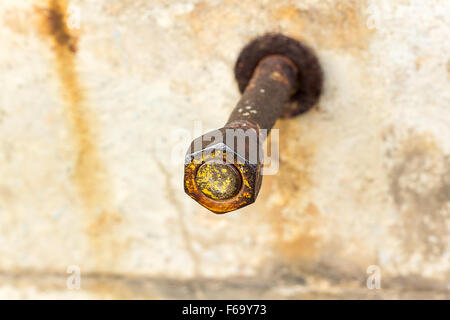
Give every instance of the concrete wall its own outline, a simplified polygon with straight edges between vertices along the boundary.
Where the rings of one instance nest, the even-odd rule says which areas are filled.
[[[8,1],[0,0],[0,178],[0,298],[417,298],[450,298],[450,45],[449,1],[265,0],[260,1],[210,0]],[[277,122],[280,136],[280,167],[277,175],[265,176],[257,203],[230,214],[218,216],[208,212],[184,194],[182,184],[184,152],[193,137],[222,126],[240,96],[231,71],[239,50],[253,38],[268,32],[280,32],[305,42],[316,51],[325,72],[325,88],[320,102],[313,110],[297,118]],[[368,266],[375,265],[381,273],[381,290],[369,290],[366,285]],[[81,268],[81,289],[69,290],[66,285],[70,265]]]

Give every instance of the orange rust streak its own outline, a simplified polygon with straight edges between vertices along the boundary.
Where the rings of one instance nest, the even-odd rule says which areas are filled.
[[[41,19],[40,30],[51,43],[54,55],[55,67],[60,83],[76,155],[76,159],[73,180],[79,194],[83,208],[84,220],[90,244],[95,253],[94,261],[97,272],[104,267],[114,266],[121,249],[114,237],[114,229],[121,220],[120,215],[114,212],[110,203],[113,199],[107,171],[99,151],[94,119],[87,104],[85,95],[76,68],[77,36],[67,26],[67,19],[65,15],[67,11],[67,2],[62,0],[49,0],[44,7],[36,8]]]
[[[59,76],[62,88],[62,93],[67,110],[74,139],[77,151],[77,159],[74,172],[74,179],[79,190],[82,199],[85,206],[91,209],[102,204],[109,194],[108,189],[105,185],[104,180],[106,172],[101,160],[96,142],[96,136],[91,126],[92,118],[86,105],[83,89],[80,83],[76,69],[75,58],[75,54],[77,50],[77,40],[76,36],[72,35],[66,24],[65,12],[67,11],[67,5],[65,1],[51,0],[48,4],[48,8],[43,11],[44,15],[43,24],[46,33],[50,38],[55,56],[55,62],[58,76]]]

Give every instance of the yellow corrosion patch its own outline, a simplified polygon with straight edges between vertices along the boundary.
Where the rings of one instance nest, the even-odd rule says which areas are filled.
[[[241,180],[238,173],[227,165],[218,163],[205,163],[198,169],[195,179],[198,187],[205,195],[214,200],[223,200],[228,199],[237,194],[240,188]]]

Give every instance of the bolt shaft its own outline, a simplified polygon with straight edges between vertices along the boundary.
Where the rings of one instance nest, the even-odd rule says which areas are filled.
[[[261,129],[265,129],[269,132],[281,114],[284,106],[289,99],[293,91],[296,89],[297,69],[295,65],[289,58],[279,55],[272,55],[261,60],[256,69],[240,100],[232,112],[225,126],[229,128],[237,128],[246,129],[253,128],[257,130]]]

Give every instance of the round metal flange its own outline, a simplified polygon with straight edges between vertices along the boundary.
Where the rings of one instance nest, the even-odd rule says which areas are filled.
[[[318,60],[312,50],[300,42],[296,40],[281,34],[267,34],[257,38],[244,47],[237,60],[234,71],[240,92],[244,92],[259,62],[265,57],[272,55],[283,55],[289,58],[298,67],[298,85],[296,90],[292,95],[290,101],[286,105],[283,111],[282,117],[290,117],[295,116],[308,110],[317,102],[322,90],[323,74]]]

